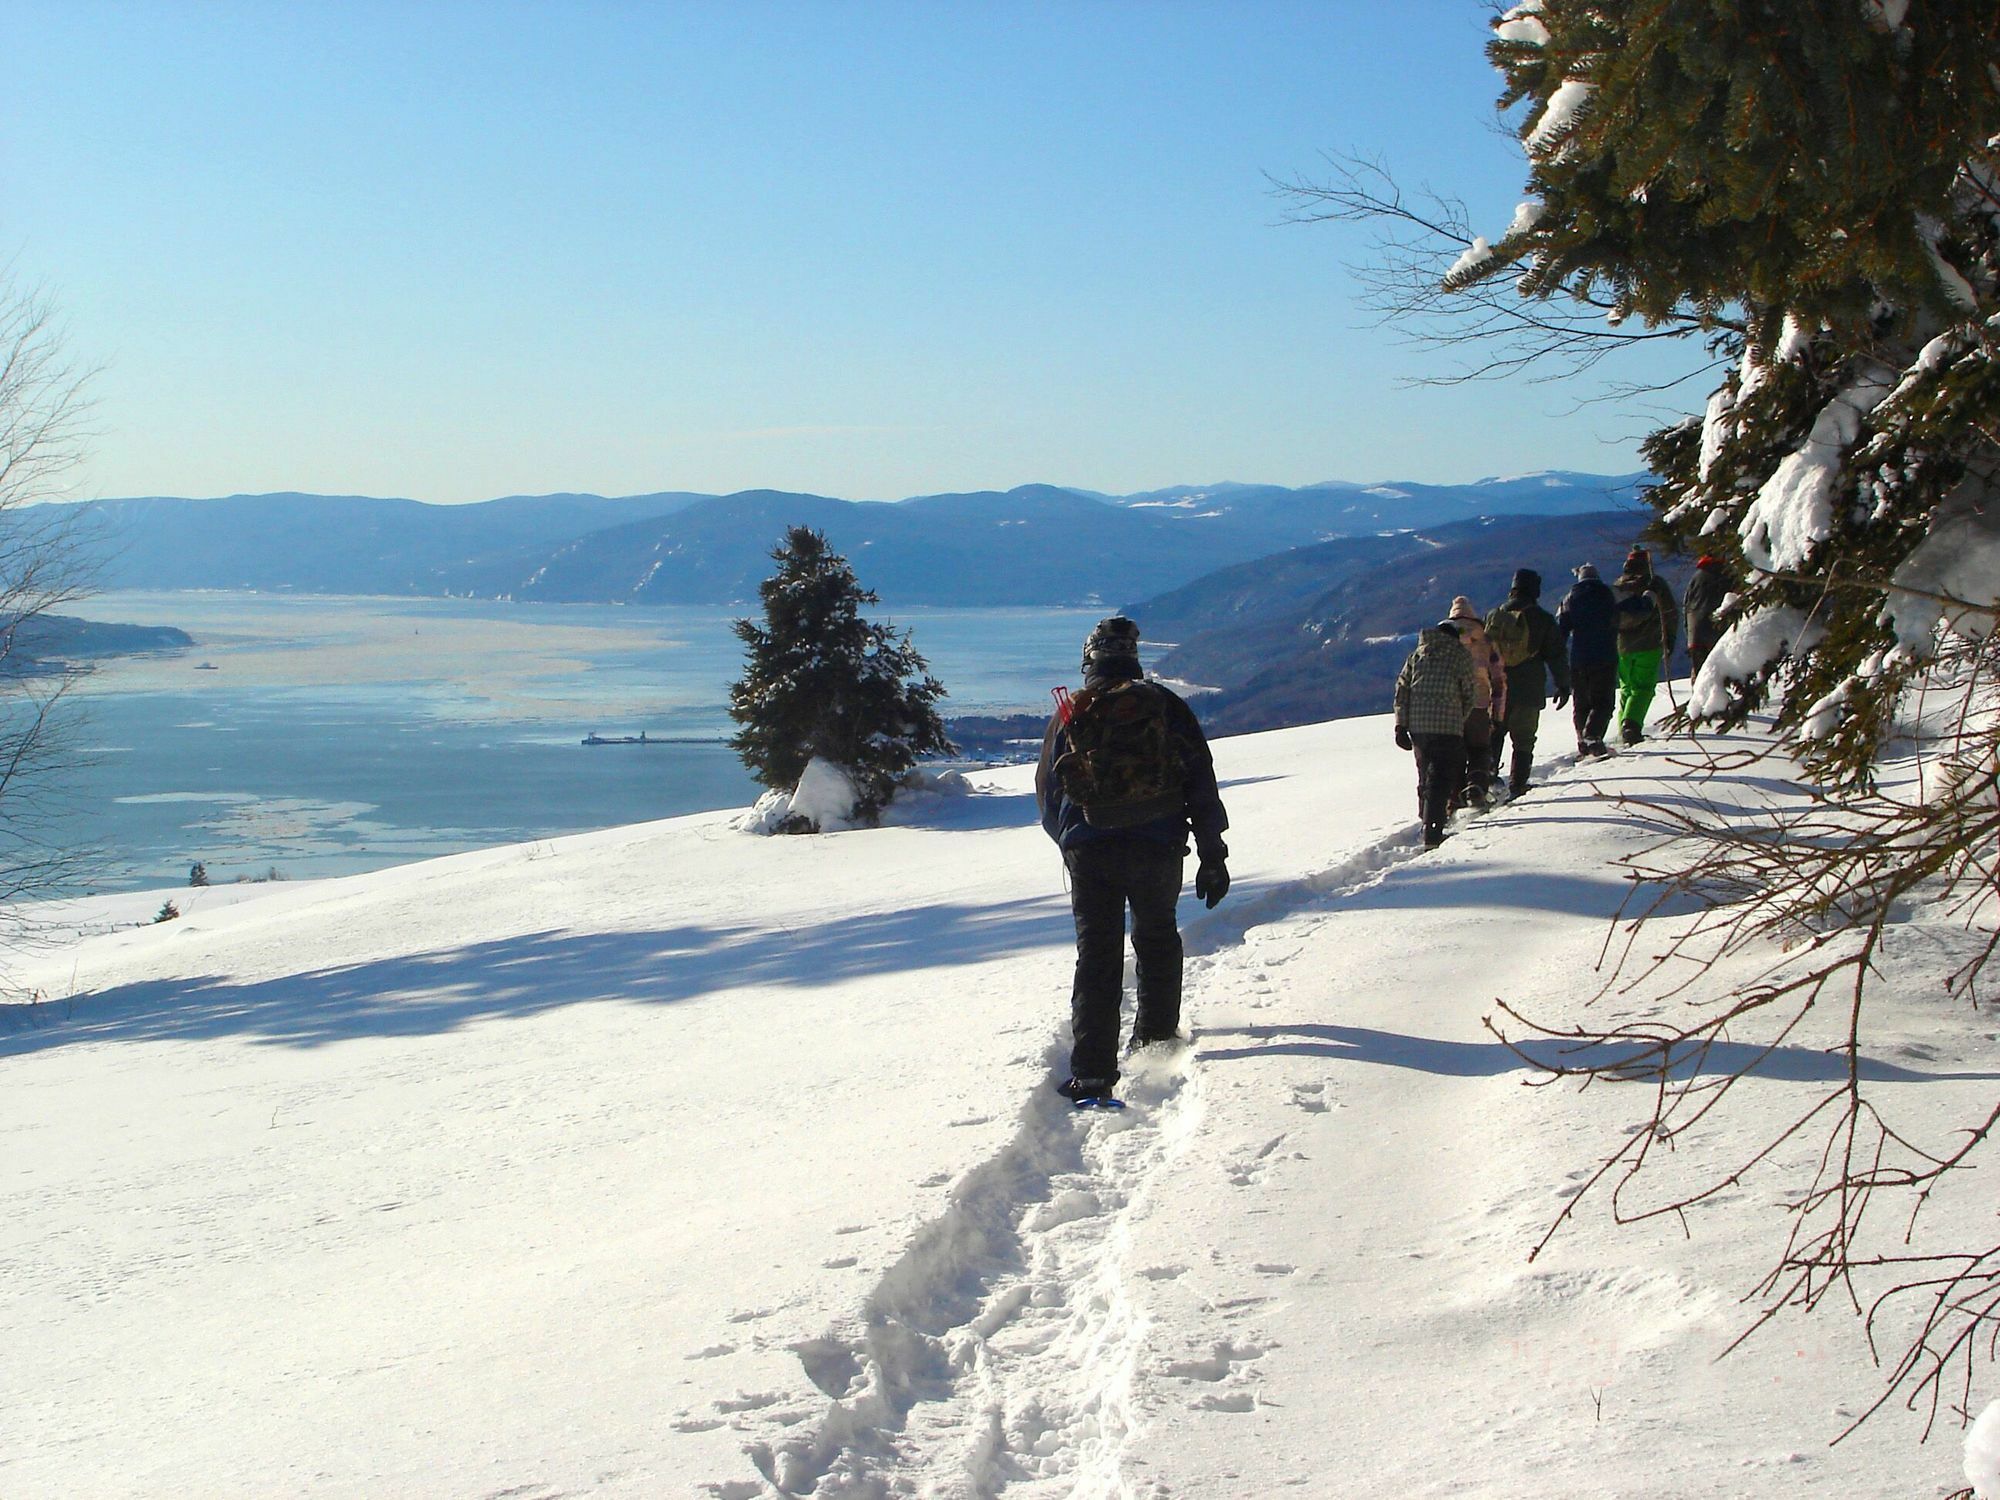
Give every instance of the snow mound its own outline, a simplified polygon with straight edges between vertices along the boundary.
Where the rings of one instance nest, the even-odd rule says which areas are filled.
[[[770,791],[732,822],[737,830],[759,835],[807,832],[841,832],[864,826],[867,820],[857,817],[859,792],[850,773],[840,766],[816,757],[810,761],[794,792]],[[881,823],[901,825],[924,824],[941,808],[968,796],[973,788],[963,772],[956,770],[931,771],[919,767],[906,775],[898,785],[893,800],[882,811]]]
[[[859,799],[858,789],[846,769],[816,756],[809,762],[791,799],[791,814],[809,821],[822,831],[831,831],[852,826]]]
[[[1697,717],[1723,714],[1731,703],[1729,682],[1746,682],[1787,652],[1798,654],[1811,649],[1823,633],[1801,610],[1779,605],[1738,620],[1726,630],[1691,684],[1691,710]]]
[[[1941,505],[1932,518],[1930,534],[1908,554],[1894,576],[1884,616],[1894,629],[1901,649],[1920,659],[1931,654],[1940,624],[1969,639],[1982,639],[1992,630],[1992,616],[1984,612],[2000,600],[2000,525],[1979,507],[1968,484]],[[1951,600],[1962,600],[1969,608],[1955,607]]]
[[[2000,1400],[1990,1403],[1971,1427],[1965,1442],[1964,1473],[1978,1500],[2000,1500]]]
[[[734,825],[741,831],[762,835],[805,832],[837,832],[857,827],[856,810],[861,797],[850,773],[842,767],[817,756],[809,761],[794,791],[773,790],[764,794]]]

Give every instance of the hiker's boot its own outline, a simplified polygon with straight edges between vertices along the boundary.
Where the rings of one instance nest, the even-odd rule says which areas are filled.
[[[1088,1099],[1102,1099],[1112,1097],[1117,1078],[1090,1078],[1072,1077],[1055,1086],[1056,1091],[1073,1102]]]

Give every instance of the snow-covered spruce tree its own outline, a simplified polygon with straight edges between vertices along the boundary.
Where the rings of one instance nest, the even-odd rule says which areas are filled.
[[[1815,772],[1863,785],[1904,690],[1936,660],[1944,615],[1987,633],[2000,585],[2000,368],[2000,8],[1981,0],[1798,0],[1605,4],[1542,0],[1501,17],[1489,53],[1508,81],[1502,107],[1521,106],[1530,198],[1506,236],[1468,250],[1446,280],[1448,289],[1509,278],[1529,300],[1587,291],[1618,321],[1705,326],[1733,366],[1701,417],[1653,434],[1645,452],[1663,482],[1650,496],[1669,539],[1746,565],[1734,626],[1695,690],[1698,714],[1735,720],[1767,696]]]
[[[1997,934],[1993,897],[2000,877],[2000,426],[2000,6],[1986,0],[1527,0],[1496,18],[1490,49],[1528,163],[1525,202],[1492,242],[1471,234],[1455,204],[1412,208],[1380,169],[1350,163],[1331,188],[1294,187],[1321,218],[1370,220],[1393,231],[1374,284],[1386,312],[1445,320],[1440,342],[1498,349],[1469,374],[1508,374],[1552,357],[1587,366],[1628,340],[1697,339],[1724,372],[1704,411],[1649,438],[1657,534],[1674,545],[1721,555],[1745,580],[1693,691],[1692,716],[1726,727],[1765,707],[1815,789],[1805,810],[1747,828],[1740,813],[1636,806],[1664,835],[1633,872],[1708,908],[1638,975],[1674,1001],[1661,1022],[1566,1030],[1577,1077],[1657,1074],[1652,1126],[1631,1136],[1601,1172],[1626,1216],[1677,1215],[1799,1151],[1801,1131],[1825,1129],[1825,1149],[1790,1195],[1793,1229],[1762,1295],[1764,1318],[1839,1294],[1896,1350],[1887,1387],[1939,1411],[1947,1369],[1971,1370],[2000,1334],[2000,1246],[1929,1245],[1915,1236],[1917,1214],[2000,1130],[1998,1109],[1942,1142],[1913,1142],[1878,1110],[1863,1064],[1866,999],[1887,932],[1914,899],[1960,916],[1968,942],[1950,987],[1976,1001]],[[1837,1005],[1846,1075],[1776,1138],[1719,1167],[1713,1181],[1628,1210],[1637,1176],[1711,1115],[1755,1063],[1700,1067],[1720,1043],[1803,1036],[1821,999]],[[1689,975],[1754,946],[1776,961],[1717,1001],[1694,1000]],[[1914,729],[1930,768],[1911,791],[1884,787],[1881,771]]]
[[[815,757],[843,769],[855,786],[857,818],[873,820],[921,755],[947,753],[953,748],[934,705],[946,692],[903,632],[863,619],[860,607],[880,602],[876,593],[861,586],[846,559],[829,548],[824,534],[800,525],[771,553],[778,570],[760,585],[764,623],[740,618],[733,628],[746,645],[745,675],[731,687],[730,715],[743,728],[729,741],[761,783],[774,790],[791,791]]]

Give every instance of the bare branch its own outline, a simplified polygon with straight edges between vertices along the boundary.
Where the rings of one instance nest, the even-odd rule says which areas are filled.
[[[0,944],[19,943],[25,932],[15,902],[71,885],[90,856],[67,841],[60,827],[65,773],[72,761],[68,699],[78,673],[60,665],[38,661],[22,646],[31,623],[85,597],[94,583],[93,540],[78,508],[52,503],[70,497],[70,482],[89,441],[88,375],[70,360],[48,298],[21,288],[0,272]]]
[[[1367,226],[1375,232],[1368,259],[1348,268],[1364,287],[1362,305],[1414,343],[1467,356],[1456,370],[1419,378],[1413,383],[1450,385],[1522,375],[1539,380],[1564,379],[1591,370],[1607,357],[1634,346],[1709,337],[1720,331],[1742,331],[1740,321],[1685,310],[1656,326],[1629,326],[1615,319],[1619,309],[1580,278],[1540,296],[1521,295],[1512,277],[1447,286],[1447,273],[1475,238],[1463,203],[1425,189],[1413,200],[1377,159],[1329,154],[1325,180],[1267,178],[1275,195],[1290,201],[1286,224],[1353,223]],[[1705,357],[1687,373],[1689,377],[1711,367]]]
[[[1835,1292],[1863,1319],[1871,1340],[1902,1328],[1880,1392],[1855,1425],[1899,1397],[1930,1424],[2000,1342],[2000,1245],[1940,1250],[1919,1239],[1923,1209],[2000,1137],[2000,1107],[1989,1108],[1945,1140],[1924,1141],[1895,1123],[1879,1096],[1888,1075],[1866,1052],[1868,1001],[1891,934],[1912,902],[1962,919],[1965,950],[1949,989],[1962,1003],[1983,1004],[1987,967],[2000,940],[1994,917],[2000,871],[2000,726],[1971,708],[2000,688],[2000,647],[1989,642],[1974,652],[1975,680],[1952,684],[1958,714],[1916,786],[1842,793],[1804,784],[1791,799],[1761,809],[1745,784],[1784,744],[1721,750],[1691,739],[1681,767],[1691,775],[1674,797],[1616,798],[1617,809],[1655,837],[1622,863],[1633,887],[1611,931],[1622,937],[1599,997],[1661,1001],[1665,1019],[1550,1025],[1503,1003],[1487,1027],[1547,1081],[1650,1083],[1651,1103],[1642,1123],[1567,1202],[1530,1253],[1538,1254],[1590,1197],[1607,1192],[1615,1220],[1680,1219],[1762,1175],[1781,1182],[1798,1174],[1797,1148],[1817,1142],[1803,1187],[1788,1195],[1789,1235],[1753,1296],[1758,1312],[1732,1349],[1786,1313],[1809,1313]],[[1655,1150],[1687,1139],[1743,1086],[1804,1045],[1835,1066],[1782,1118],[1734,1156],[1706,1163],[1656,1196],[1640,1196],[1659,1176]],[[1707,997],[1701,982],[1728,960],[1734,979]],[[1635,947],[1640,933],[1660,930],[1664,941],[1648,955]],[[1888,1222],[1876,1210],[1894,1200],[1904,1211]],[[1839,1022],[1830,1040],[1823,1020],[1832,1004]]]

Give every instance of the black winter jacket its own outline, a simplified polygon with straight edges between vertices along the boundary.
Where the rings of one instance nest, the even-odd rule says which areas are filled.
[[[1181,747],[1183,770],[1183,805],[1181,813],[1123,829],[1099,829],[1088,824],[1082,809],[1067,797],[1052,767],[1061,750],[1063,722],[1060,714],[1050,717],[1035,775],[1036,799],[1043,829],[1064,850],[1099,841],[1138,839],[1185,849],[1190,831],[1201,858],[1218,860],[1227,857],[1222,835],[1229,823],[1220,795],[1210,750],[1198,719],[1183,699],[1155,682],[1154,687],[1168,698],[1168,727]]]
[[[1722,633],[1716,617],[1723,601],[1734,587],[1733,581],[1720,563],[1711,562],[1708,566],[1698,566],[1684,593],[1683,606],[1689,645],[1692,651],[1705,652],[1712,648]]]
[[[1555,613],[1559,628],[1567,640],[1571,668],[1615,665],[1618,653],[1616,599],[1610,586],[1598,579],[1581,579],[1569,591]]]

